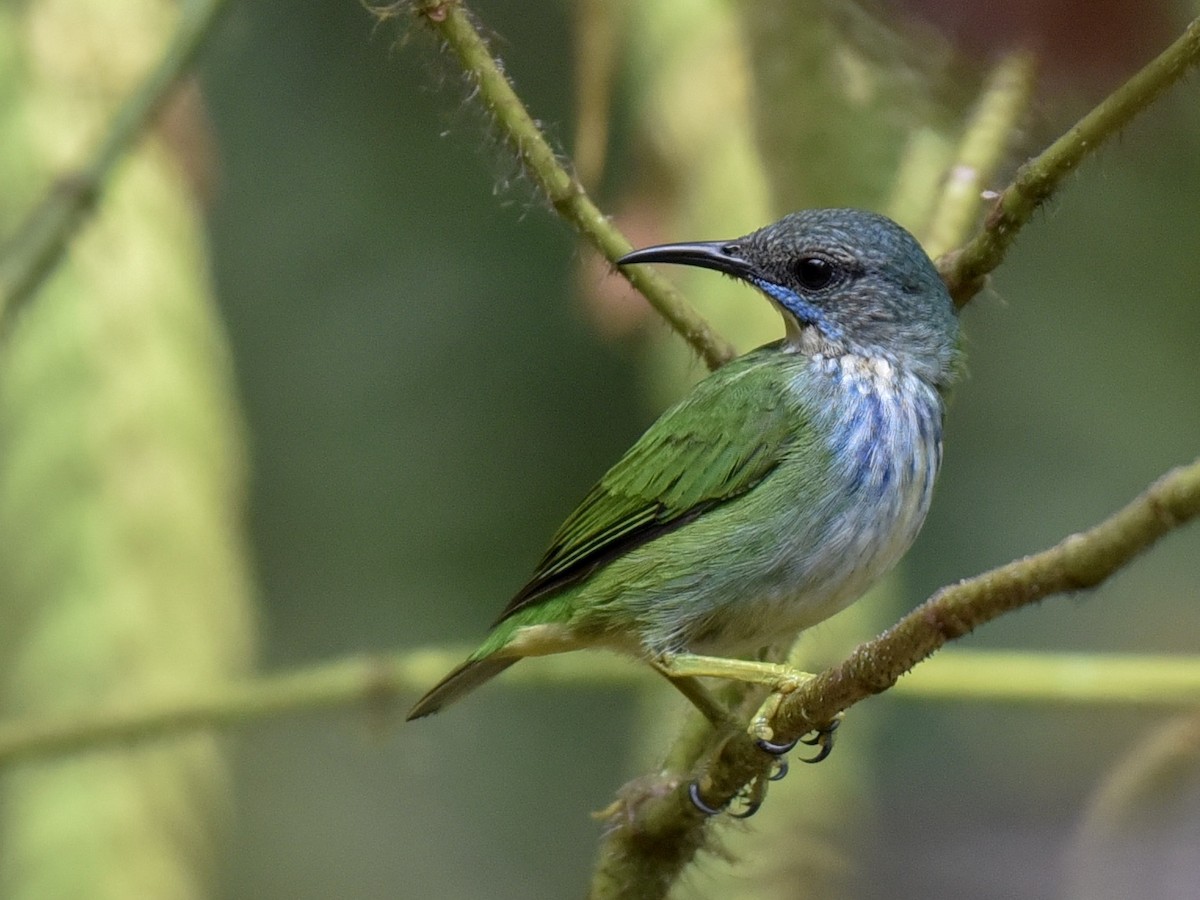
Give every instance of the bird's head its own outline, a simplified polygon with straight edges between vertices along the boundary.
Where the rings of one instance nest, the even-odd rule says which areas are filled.
[[[931,260],[910,233],[884,216],[855,209],[818,209],[794,213],[743,237],[721,241],[661,245],[634,251],[618,260],[618,264],[661,262],[691,265],[718,270],[754,285],[776,305],[785,320],[788,347],[811,354],[852,354],[889,359],[938,385],[947,384],[954,376],[958,327],[955,307]]]

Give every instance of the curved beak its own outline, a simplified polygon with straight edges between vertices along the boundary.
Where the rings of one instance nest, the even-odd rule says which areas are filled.
[[[617,260],[616,265],[651,263],[668,263],[694,266],[712,269],[743,279],[753,274],[753,265],[736,252],[737,245],[728,241],[711,241],[657,245],[633,251]]]

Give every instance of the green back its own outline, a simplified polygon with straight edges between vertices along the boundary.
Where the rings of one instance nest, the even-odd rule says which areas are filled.
[[[788,382],[796,373],[800,360],[772,344],[734,360],[699,383],[687,397],[663,414],[601,479],[559,529],[529,582],[519,591],[500,616],[499,622],[586,579],[595,569],[670,530],[684,526],[709,509],[753,490],[776,466],[805,429],[808,418]]]

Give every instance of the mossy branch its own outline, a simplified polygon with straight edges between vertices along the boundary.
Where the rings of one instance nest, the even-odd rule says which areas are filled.
[[[1163,476],[1123,509],[1086,532],[1070,536],[1052,548],[942,589],[878,638],[860,646],[844,662],[825,671],[786,698],[775,721],[776,739],[784,743],[827,723],[859,701],[893,687],[899,678],[947,643],[1008,612],[1050,596],[1095,587],[1168,532],[1200,515],[1200,459]],[[685,778],[672,791],[629,812],[622,827],[611,832],[602,846],[592,897],[618,896],[607,892],[611,885],[636,885],[639,897],[660,897],[704,844],[708,821],[691,805]],[[764,777],[772,761],[744,734],[726,742],[712,761],[693,776],[700,778],[707,802],[716,807],[730,801],[748,785]]]
[[[559,215],[611,263],[633,248],[629,241],[594,204],[577,178],[567,170],[523,104],[462,3],[457,0],[428,0],[415,4],[416,11],[454,52],[463,70],[476,89],[479,98],[525,170]],[[646,297],[653,307],[711,368],[716,368],[737,354],[733,346],[710,326],[671,283],[648,267],[640,266],[622,270],[621,274]]]
[[[1147,108],[1200,61],[1200,21],[1199,17],[1189,25],[1182,35],[1156,58],[1100,103],[1038,156],[1021,166],[1012,182],[997,199],[986,220],[983,230],[964,246],[940,257],[939,268],[957,304],[962,307],[983,287],[985,277],[999,265],[1020,230],[1082,160],[1123,127],[1138,113]]]
[[[0,248],[0,325],[31,294],[56,265],[69,242],[95,206],[115,168],[170,97],[173,89],[190,69],[228,0],[198,0],[182,4],[179,25],[155,67],[136,85],[115,114],[102,141],[84,167],[59,179],[10,239]]]

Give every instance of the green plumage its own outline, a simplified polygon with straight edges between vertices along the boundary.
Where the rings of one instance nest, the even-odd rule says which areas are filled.
[[[786,459],[819,452],[806,427],[809,416],[803,399],[790,388],[794,378],[802,377],[805,360],[772,344],[736,359],[699,383],[687,397],[663,414],[589,492],[556,533],[532,577],[507,606],[487,640],[465,663],[450,673],[415,706],[409,718],[430,714],[502,671],[526,653],[506,656],[506,649],[525,626],[559,624],[570,628],[559,649],[570,649],[570,642],[618,645],[638,643],[622,639],[620,622],[635,609],[650,606],[658,587],[719,562],[730,547],[722,520],[704,517],[722,506],[730,512]]]
[[[673,262],[714,268],[756,286],[782,313],[787,337],[747,354],[710,375],[660,418],[599,481],[561,526],[528,583],[514,597],[481,647],[415,704],[409,718],[432,714],[524,657],[599,646],[660,662],[683,656],[736,657],[782,643],[851,603],[903,554],[924,522],[941,456],[942,392],[955,376],[957,326],[953,306],[931,262],[908,232],[882,217],[852,209],[802,212],[734,241],[659,246],[628,255],[621,262]]]
[[[778,353],[778,345],[771,345],[735,360],[700,383],[689,396],[663,414],[602,478],[558,530],[529,582],[521,589],[501,615],[500,621],[584,578],[607,561],[692,520],[714,506],[750,491],[777,465],[788,445],[799,440],[805,425],[770,362]]]

